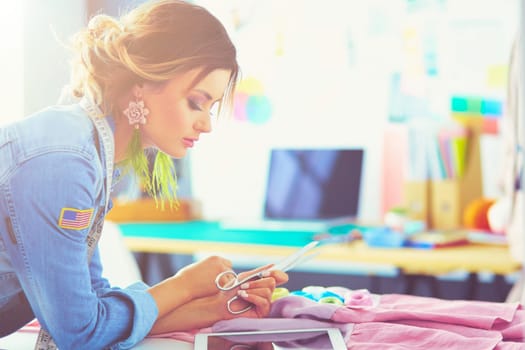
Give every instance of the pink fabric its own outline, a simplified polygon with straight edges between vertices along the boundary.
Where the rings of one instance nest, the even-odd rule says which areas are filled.
[[[439,349],[456,350],[475,349],[479,350],[492,349],[501,341],[501,336],[498,332],[484,331],[478,333],[474,332],[469,336],[443,330],[410,326],[401,324],[378,322],[371,322],[356,324],[335,323],[330,321],[322,321],[311,319],[309,315],[302,315],[306,317],[293,319],[285,318],[277,318],[255,319],[241,318],[225,321],[219,321],[212,327],[214,332],[287,329],[294,329],[336,327],[340,329],[347,345],[348,349],[368,350],[385,349]],[[307,345],[312,348],[311,344]]]
[[[345,296],[346,305],[321,304],[307,298],[291,295],[274,301],[269,317],[265,319],[255,319],[241,318],[218,322],[211,328],[184,333],[180,332],[163,334],[155,337],[164,337],[193,342],[195,334],[199,332],[216,332],[271,329],[325,327],[336,327],[342,330],[348,349],[359,350],[392,349],[453,350],[475,349],[480,350],[525,350],[525,310],[517,303],[499,303],[476,301],[452,301],[433,298],[392,294],[379,296],[379,301],[372,302],[374,296],[363,290],[352,292],[339,286],[338,293]]]
[[[362,308],[369,307],[373,306],[373,302],[371,293],[368,290],[362,289],[358,290],[352,291],[347,291],[344,295],[344,305],[355,308]]]
[[[518,302],[510,304],[478,301],[444,300],[434,298],[393,294],[381,296],[379,305],[372,309],[357,309],[349,307],[342,307],[336,310],[332,319],[337,322],[386,322],[400,320],[421,320],[452,324],[490,330],[497,321],[511,322],[519,306]]]
[[[353,330],[350,336],[349,348],[356,349],[384,348],[389,343],[388,348],[421,348],[426,350],[433,349],[493,349],[497,346],[501,349],[513,349],[520,346],[525,349],[524,339],[525,321],[524,309],[518,304],[511,304],[474,301],[453,301],[424,297],[391,294],[381,296],[378,306],[371,308],[367,308],[349,303],[344,307],[319,304],[305,298],[290,296],[276,301],[272,307],[272,317],[323,319],[331,313],[330,319],[336,323],[354,324]],[[467,344],[480,344],[473,347]],[[380,330],[381,335],[375,335]],[[425,337],[420,340],[417,336]]]
[[[501,342],[493,349],[496,350],[523,350],[525,349],[525,345],[521,342]]]
[[[502,340],[525,342],[525,311],[522,306],[517,303],[498,303],[475,301],[450,301],[432,298],[393,294],[382,296],[378,307],[371,310],[359,310],[347,308],[339,308],[334,314],[332,319],[337,322],[344,322],[383,321],[428,328],[446,330],[467,336],[479,335],[485,330],[489,330],[493,333],[496,332],[501,335]],[[488,332],[483,333],[488,336]]]
[[[374,350],[378,349],[401,350],[413,349],[430,350],[434,349],[461,350],[471,349],[482,350],[491,350],[500,342],[501,336],[497,334],[488,338],[483,336],[473,337],[468,337],[449,331],[409,326],[400,324],[379,322],[368,322],[366,323],[356,324],[350,337],[347,342],[348,349],[357,350]]]
[[[396,322],[396,324],[400,324],[408,326],[448,331],[463,335],[469,337],[481,337],[503,339],[501,332],[494,330],[487,330],[459,325],[441,323],[437,322],[418,320],[401,320]]]
[[[525,341],[525,311],[521,305],[517,310],[514,317],[511,322],[504,322],[498,319],[492,329],[500,331],[505,339],[511,339],[521,341]]]

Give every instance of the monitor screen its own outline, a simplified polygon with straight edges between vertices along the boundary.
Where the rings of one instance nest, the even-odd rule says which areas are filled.
[[[363,160],[363,149],[272,149],[270,159],[264,209],[264,217],[268,219],[318,220],[345,217],[356,218],[358,210]]]

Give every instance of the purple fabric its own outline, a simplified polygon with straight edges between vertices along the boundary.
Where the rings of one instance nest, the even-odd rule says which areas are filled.
[[[220,321],[214,324],[212,328],[212,332],[250,331],[264,330],[268,331],[286,329],[324,328],[339,327],[343,331],[351,327],[351,324],[335,324],[328,320],[326,321],[322,321],[310,319],[270,318],[259,319],[249,318],[239,318],[235,319]]]
[[[306,318],[302,319],[270,318],[259,319],[247,318],[238,318],[230,320],[217,322],[212,328],[212,332],[224,332],[243,331],[264,330],[269,331],[274,330],[291,329],[324,328],[339,328],[345,339],[352,333],[353,324],[335,324],[330,321],[320,321]],[[310,349],[321,349],[326,348],[329,344],[328,339],[324,338],[312,339],[305,339],[304,335],[297,335],[284,334],[271,337],[280,344],[279,345],[292,348],[301,346]],[[261,341],[268,340],[257,336],[251,336],[245,340],[254,341]]]
[[[334,304],[322,304],[305,297],[291,295],[279,299],[273,302],[270,313],[268,317],[273,318],[286,318],[293,319],[302,318],[315,319],[327,321],[331,321],[334,314],[342,306]]]

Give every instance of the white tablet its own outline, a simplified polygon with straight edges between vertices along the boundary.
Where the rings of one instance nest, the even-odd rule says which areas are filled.
[[[346,350],[347,348],[340,330],[336,328],[311,328],[309,329],[281,330],[261,331],[226,332],[222,333],[198,333],[195,337],[195,350],[282,350],[286,349],[305,350]]]

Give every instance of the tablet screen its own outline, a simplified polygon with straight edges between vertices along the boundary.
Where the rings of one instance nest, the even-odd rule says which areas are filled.
[[[195,340],[195,350],[247,350],[251,349],[256,350],[282,350],[286,349],[305,350],[346,350],[343,338],[340,331],[335,328],[319,329],[284,330],[270,331],[237,332],[219,333],[197,334]]]

